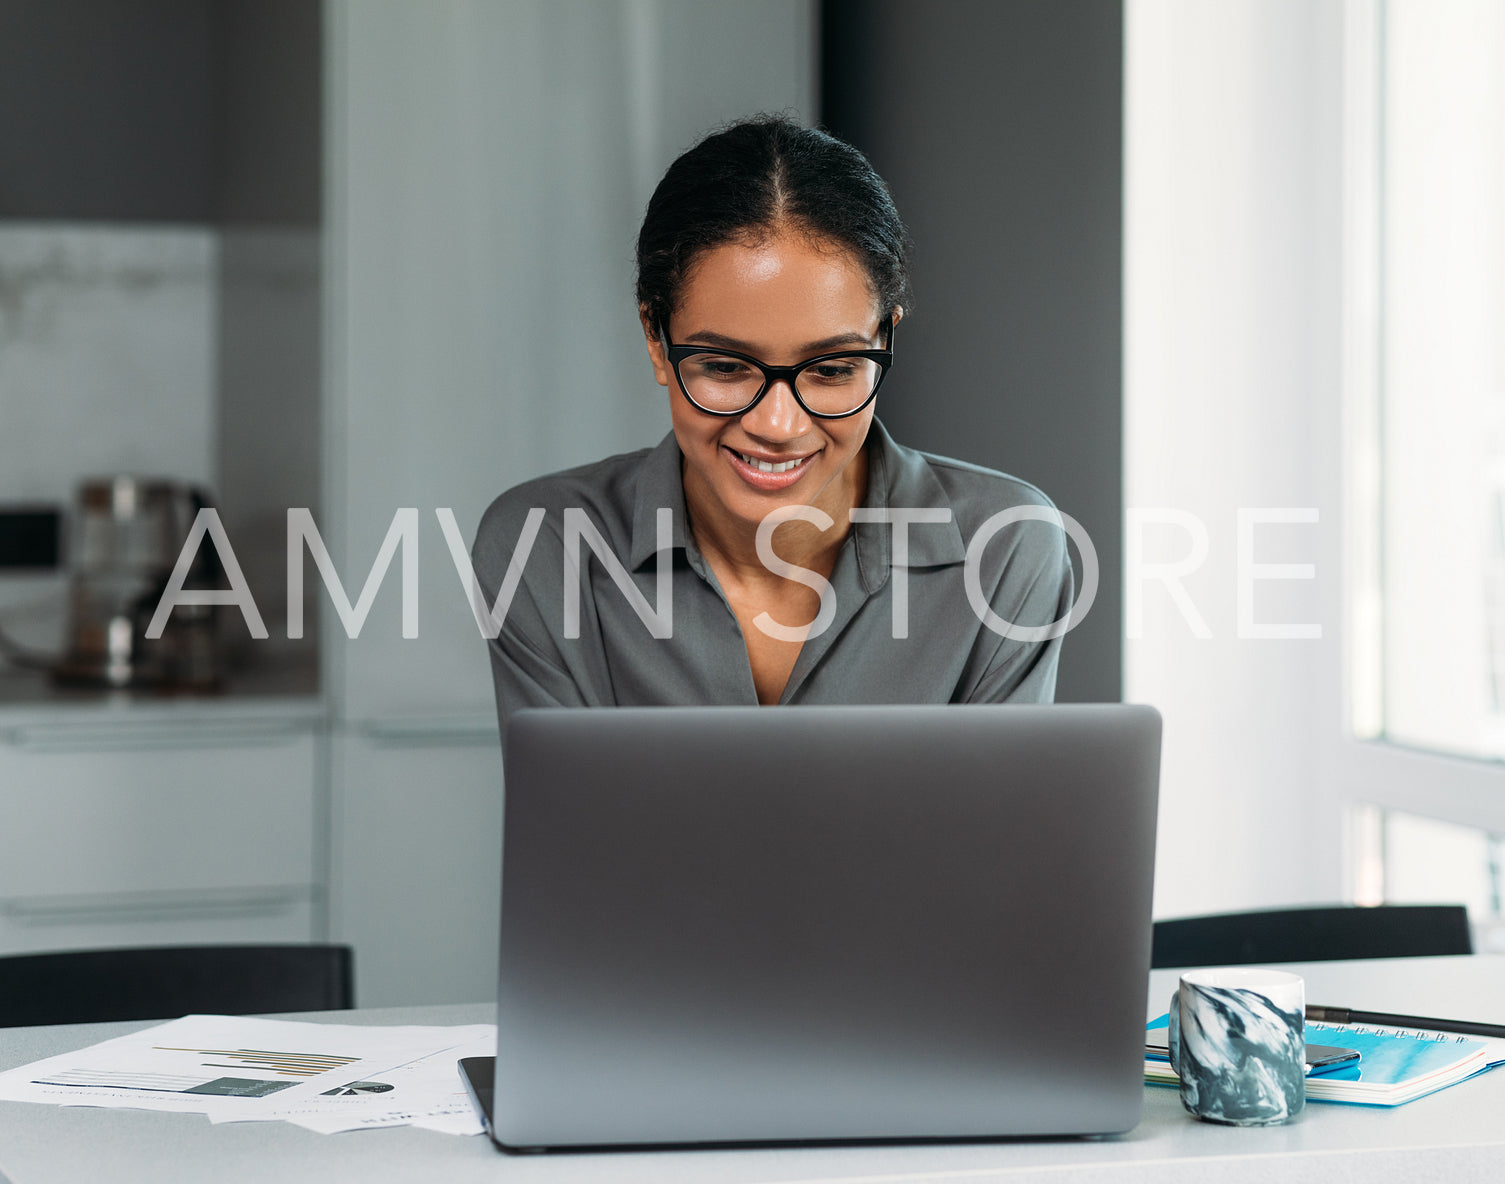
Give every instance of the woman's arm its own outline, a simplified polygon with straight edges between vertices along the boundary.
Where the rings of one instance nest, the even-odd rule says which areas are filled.
[[[1062,636],[1036,642],[1017,640],[997,635],[998,647],[981,677],[963,701],[971,703],[1053,703]],[[1050,549],[1031,574],[1020,577],[1017,563],[1006,566],[993,599],[993,611],[1005,620],[1026,626],[1039,626],[1068,616],[1075,600],[1075,580],[1063,532],[1057,531],[1058,545]]]
[[[543,608],[546,603],[558,608],[559,591],[552,581],[558,578],[560,552],[557,528],[546,517],[542,529],[527,529],[527,499],[505,495],[492,504],[484,516],[472,551],[473,570],[486,607],[496,605],[499,591],[516,552],[522,550],[523,569],[506,606],[498,634],[487,642],[500,723],[503,732],[512,713],[525,707],[596,706],[599,698],[582,679],[584,672],[562,654],[555,639],[560,627]]]
[[[526,707],[589,706],[581,689],[570,674],[534,650],[514,634],[505,633],[488,642],[492,672],[500,721],[503,728],[513,712]]]

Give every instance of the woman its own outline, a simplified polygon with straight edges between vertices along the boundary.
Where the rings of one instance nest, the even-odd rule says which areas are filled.
[[[526,483],[497,498],[483,518],[473,553],[478,580],[501,630],[489,645],[501,718],[524,706],[796,703],[1049,701],[1053,696],[1061,627],[1072,601],[1072,572],[1058,522],[989,523],[1000,512],[1049,520],[1054,510],[1041,491],[1012,477],[897,446],[873,415],[907,297],[906,236],[885,185],[860,153],[826,134],[762,116],[712,134],[673,163],[650,200],[638,242],[638,304],[653,374],[668,391],[673,430],[658,446]],[[961,367],[933,377],[927,398],[945,399],[947,384],[975,380]]]

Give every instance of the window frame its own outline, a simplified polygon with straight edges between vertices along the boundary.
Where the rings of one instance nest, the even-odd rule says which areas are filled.
[[[1384,0],[1345,0],[1343,50],[1342,336],[1339,465],[1335,466],[1332,494],[1342,519],[1330,559],[1341,573],[1335,619],[1341,622],[1342,643],[1331,651],[1326,677],[1328,700],[1338,706],[1337,728],[1325,729],[1324,778],[1344,810],[1369,805],[1505,834],[1505,761],[1430,751],[1394,742],[1384,737],[1380,520],[1383,375],[1380,362],[1384,268],[1382,240],[1384,197],[1382,163]],[[1352,850],[1345,883],[1354,884]]]

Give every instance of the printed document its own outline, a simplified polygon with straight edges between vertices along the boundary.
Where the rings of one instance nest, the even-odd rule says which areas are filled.
[[[340,1025],[196,1014],[0,1074],[0,1099],[54,1104],[203,1113],[214,1122],[288,1120],[322,1132],[407,1123],[455,1133],[480,1133],[480,1125],[464,1096],[455,1061],[462,1055],[491,1055],[495,1045],[494,1027]]]

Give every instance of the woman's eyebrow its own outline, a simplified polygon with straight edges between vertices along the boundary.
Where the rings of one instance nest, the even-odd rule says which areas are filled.
[[[871,338],[855,332],[848,332],[804,344],[799,351],[811,355],[849,345],[859,348],[870,348]],[[688,335],[685,344],[708,344],[757,356],[751,343],[711,331],[697,331]]]

